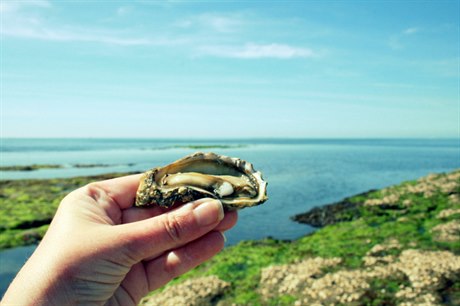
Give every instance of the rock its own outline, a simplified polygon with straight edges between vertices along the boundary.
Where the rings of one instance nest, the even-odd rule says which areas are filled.
[[[186,280],[185,282],[168,287],[163,292],[144,298],[139,305],[148,306],[160,305],[169,306],[185,305],[190,306],[201,306],[214,305],[216,302],[225,292],[230,286],[230,284],[221,280],[216,276],[210,276],[206,277],[203,277]]]
[[[368,266],[362,269],[339,269],[335,272],[325,273],[321,271],[322,268],[337,266],[341,262],[340,258],[325,259],[319,257],[288,265],[271,266],[262,270],[260,286],[260,291],[264,299],[268,300],[276,296],[291,295],[295,297],[300,305],[321,305],[344,304],[361,305],[360,301],[371,291],[372,280],[398,279],[402,282],[395,296],[401,303],[400,305],[422,305],[431,306],[438,305],[442,299],[440,292],[448,284],[459,280],[460,266],[460,257],[448,251],[426,251],[414,249],[409,249],[401,252],[400,256],[394,256],[392,260],[376,265]],[[365,257],[381,258],[382,250],[398,249],[402,246],[395,240],[389,240],[382,244],[374,246]],[[382,288],[380,292],[386,292]]]
[[[456,208],[458,209],[446,209],[441,211],[437,216],[438,219],[444,219],[456,214],[459,214],[460,216],[460,208]]]
[[[319,207],[316,207],[305,213],[303,213],[293,216],[291,219],[297,222],[310,225],[316,227],[321,227],[339,222],[346,221],[350,221],[354,219],[359,218],[359,206],[363,205],[363,203],[355,203],[350,201],[351,197],[348,197],[339,202]],[[369,190],[369,191],[356,195],[359,196],[366,196],[376,190]]]
[[[453,220],[453,221],[437,225],[430,231],[434,234],[434,239],[438,241],[450,242],[455,241],[460,239],[460,221],[458,220]]]
[[[307,212],[296,215],[292,217],[293,220],[300,223],[308,224],[315,227],[321,227],[343,221],[350,221],[360,217],[359,206],[376,206],[382,209],[404,209],[413,205],[412,200],[405,198],[415,194],[423,195],[426,199],[432,197],[437,191],[449,195],[449,200],[453,203],[460,203],[459,193],[460,187],[460,171],[458,170],[452,173],[446,174],[431,174],[416,181],[415,184],[408,184],[388,187],[380,190],[381,197],[374,198],[370,195],[376,190],[372,190],[356,195],[366,198],[363,203],[352,202],[350,197],[336,203],[314,208]]]
[[[399,258],[399,262],[393,264],[394,268],[404,273],[410,281],[411,286],[402,289],[396,293],[396,297],[403,299],[415,305],[422,303],[428,303],[424,305],[436,305],[436,301],[439,299],[438,292],[440,289],[444,288],[446,283],[458,281],[460,270],[460,257],[448,251],[425,251],[410,249],[402,252]],[[427,294],[430,294],[429,300]]]
[[[270,266],[261,270],[260,292],[264,299],[269,299],[274,296],[286,294],[297,294],[303,291],[306,287],[310,287],[315,280],[325,273],[321,270],[324,268],[336,266],[342,261],[340,258],[324,258],[318,257],[306,259],[298,263],[274,266]]]
[[[396,239],[389,239],[382,244],[378,244],[374,246],[371,250],[369,250],[363,258],[364,266],[373,266],[377,264],[387,264],[392,263],[396,258],[388,253],[392,251],[392,250],[401,248],[401,246]]]

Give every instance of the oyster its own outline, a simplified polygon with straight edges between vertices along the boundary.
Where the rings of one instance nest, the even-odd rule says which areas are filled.
[[[266,201],[267,197],[266,189],[267,183],[263,180],[261,172],[256,171],[251,163],[240,159],[220,155],[213,153],[206,153],[198,152],[176,161],[166,166],[152,169],[148,171],[142,176],[136,196],[135,206],[145,206],[156,205],[164,207],[170,207],[177,203],[184,203],[207,197],[219,199],[226,209],[238,209],[258,205]]]

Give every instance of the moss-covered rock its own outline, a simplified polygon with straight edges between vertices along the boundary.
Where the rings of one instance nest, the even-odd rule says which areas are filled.
[[[192,304],[192,297],[196,303],[205,302],[212,305],[307,305],[335,303],[349,305],[436,305],[440,304],[457,305],[460,300],[460,246],[458,231],[460,216],[460,169],[451,173],[431,175],[423,178],[348,198],[340,204],[331,205],[319,211],[329,216],[327,224],[312,234],[293,241],[266,239],[255,241],[245,241],[227,248],[208,262],[178,278],[150,295],[163,294],[157,298],[148,298],[143,301],[143,305],[153,305],[172,292],[185,304]],[[47,180],[0,181],[0,248],[36,243],[42,238],[61,199],[69,192],[90,182],[116,176],[112,174],[102,176]],[[217,290],[198,290],[208,280],[214,280]],[[197,288],[196,295],[178,296],[183,288]],[[314,268],[310,265],[316,262],[320,264]]]
[[[294,241],[281,241],[270,239],[255,241],[245,241],[226,249],[211,260],[168,284],[167,288],[174,287],[186,280],[213,275],[231,285],[225,293],[212,299],[215,305],[325,305],[333,304],[346,305],[455,305],[460,299],[460,242],[457,236],[439,240],[440,231],[446,228],[451,229],[451,224],[458,224],[459,219],[460,171],[434,175],[380,190],[357,195],[320,211],[332,216],[328,225],[307,236]],[[160,289],[151,294],[157,294],[165,289]]]
[[[83,186],[89,182],[112,178],[118,176],[127,175],[125,174],[107,174],[98,176],[35,180],[31,179],[19,180],[6,180],[0,181],[0,249],[33,244],[40,241],[53,217],[62,198],[71,191]]]

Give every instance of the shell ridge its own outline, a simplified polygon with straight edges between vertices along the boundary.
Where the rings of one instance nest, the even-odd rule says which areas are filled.
[[[163,167],[157,167],[146,172],[141,180],[136,196],[135,206],[144,206],[157,205],[165,207],[170,207],[179,202],[183,203],[206,197],[211,197],[220,199],[226,209],[240,209],[246,207],[250,207],[262,204],[268,199],[267,194],[267,182],[264,180],[261,172],[255,170],[253,164],[247,161],[234,157],[230,157],[210,152],[197,152],[179,159],[172,163]],[[212,180],[198,177],[197,180],[201,180],[201,183],[194,185],[195,180],[186,180],[185,185],[175,186],[168,186],[163,184],[163,179],[169,175],[171,171],[175,174],[182,174],[181,169],[195,163],[193,172],[199,172],[202,161],[206,161],[202,169],[206,169],[209,161],[214,162],[217,170],[221,169],[222,174],[229,175],[229,170],[224,170],[226,168],[241,174],[241,177],[235,174],[230,174],[240,179],[244,176],[248,178],[247,182],[242,184],[248,184],[255,190],[255,195],[249,198],[246,193],[242,192],[243,188],[237,189],[231,194],[220,197],[218,192],[211,184]],[[203,187],[208,184],[209,190]],[[226,182],[235,182],[233,179]]]

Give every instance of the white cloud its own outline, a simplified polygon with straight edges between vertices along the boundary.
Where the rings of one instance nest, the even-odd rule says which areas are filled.
[[[89,42],[119,45],[174,45],[186,43],[184,39],[174,39],[159,37],[155,38],[144,36],[140,36],[130,35],[111,30],[77,26],[60,25],[58,26],[48,23],[40,12],[26,10],[32,6],[46,8],[51,7],[49,2],[36,0],[34,1],[20,1],[6,4],[2,2],[1,10],[3,22],[0,30],[0,34],[5,37],[12,37],[41,40],[63,42]],[[128,8],[120,7],[117,12],[119,14],[126,14]]]
[[[1,13],[5,13],[19,10],[24,8],[31,7],[36,7],[47,8],[51,7],[51,3],[49,1],[43,0],[24,0],[22,1],[10,1],[8,2],[4,1],[0,3],[0,11]]]
[[[412,27],[408,28],[402,31],[402,34],[407,35],[411,35],[416,33],[419,32],[420,29],[416,27]]]
[[[64,42],[70,42],[74,41],[85,42],[94,42],[119,45],[152,45],[173,44],[173,41],[160,39],[154,40],[147,38],[129,38],[118,36],[114,33],[90,30],[91,29],[75,29],[61,30],[52,28],[42,24],[40,20],[30,18],[26,19],[22,19],[20,24],[5,24],[1,30],[1,34],[5,36],[53,41]]]
[[[143,45],[162,46],[168,46],[184,44],[188,41],[184,39],[153,38],[143,37],[124,37],[115,33],[104,31],[96,31],[88,29],[58,30],[47,28],[16,27],[14,28],[3,28],[0,34],[7,36],[43,40],[61,42],[79,42],[98,43],[125,46],[139,46]]]
[[[267,58],[275,58],[282,59],[314,57],[318,55],[310,49],[275,43],[265,44],[248,43],[246,44],[238,43],[238,38],[229,40],[230,35],[222,35],[221,33],[237,32],[239,28],[246,23],[243,13],[232,13],[228,14],[206,13],[186,18],[174,24],[176,27],[191,28],[187,36],[162,34],[155,36],[155,34],[130,32],[129,29],[117,30],[78,25],[55,24],[49,21],[54,18],[48,18],[47,14],[52,13],[51,5],[48,1],[36,0],[34,1],[18,1],[21,5],[13,6],[2,6],[2,15],[3,21],[0,34],[5,37],[14,37],[18,38],[60,42],[78,42],[97,43],[128,46],[175,46],[180,45],[185,46],[199,55],[207,55],[219,57],[248,59]],[[119,16],[123,16],[132,12],[132,8],[127,6],[118,6],[114,12]],[[219,44],[222,36],[225,36],[226,41],[233,41],[228,44]],[[33,7],[40,7],[40,10],[27,9]],[[205,46],[200,45],[206,40]]]
[[[207,13],[203,14],[197,15],[182,19],[174,23],[175,26],[183,28],[200,27],[205,28],[203,29],[224,33],[234,32],[241,26],[245,23],[240,13],[225,14]]]
[[[206,46],[200,48],[200,52],[203,54],[211,55],[219,57],[223,57],[247,59],[268,58],[286,59],[304,57],[314,57],[317,55],[311,49],[294,47],[282,44],[259,44],[249,43],[241,47],[227,46]]]
[[[202,24],[210,27],[216,31],[221,32],[229,32],[233,31],[236,27],[240,25],[242,22],[241,20],[235,17],[226,16],[222,15],[210,14],[205,14],[200,16],[199,15],[199,19]]]

